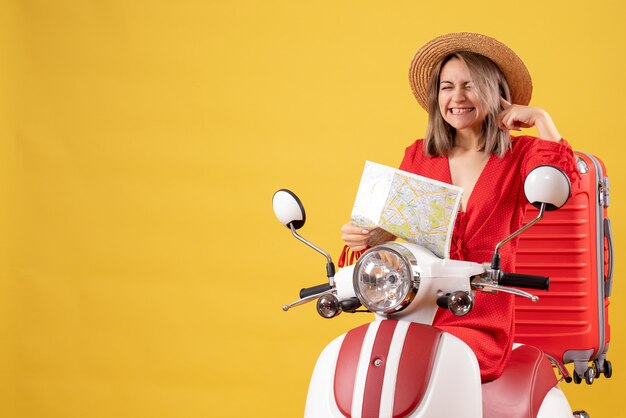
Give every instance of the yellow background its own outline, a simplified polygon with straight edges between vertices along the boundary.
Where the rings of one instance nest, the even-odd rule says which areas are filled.
[[[318,317],[312,304],[283,314],[279,306],[296,298],[298,289],[325,281],[323,258],[299,243],[272,217],[271,196],[278,187],[295,189],[307,207],[308,221],[302,235],[336,254],[341,246],[338,229],[348,218],[364,159],[397,166],[405,147],[424,132],[426,116],[412,96],[407,81],[408,62],[419,45],[438,34],[463,30],[483,32],[507,43],[525,60],[534,78],[533,104],[547,108],[574,148],[596,154],[606,162],[611,178],[613,220],[617,261],[611,310],[613,379],[600,379],[592,386],[565,386],[573,408],[585,408],[594,418],[626,416],[622,395],[626,386],[625,337],[620,324],[624,316],[623,255],[626,176],[623,147],[626,47],[626,7],[620,0],[495,2],[489,1],[246,1],[2,0],[0,10],[0,417],[301,417],[310,373],[318,353],[332,338],[369,317],[344,315],[329,322]]]

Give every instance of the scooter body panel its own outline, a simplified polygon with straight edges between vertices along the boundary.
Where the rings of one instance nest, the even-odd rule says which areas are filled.
[[[323,351],[317,361],[310,384],[305,411],[305,417],[313,418],[349,416],[353,418],[370,417],[408,417],[415,418],[442,416],[482,417],[482,404],[479,368],[475,355],[465,343],[450,334],[437,331],[440,335],[431,347],[422,347],[412,355],[412,345],[405,336],[417,328],[426,326],[400,321],[388,345],[388,354],[382,356],[385,368],[380,376],[384,376],[379,387],[374,389],[377,377],[370,372],[377,366],[371,365],[372,352],[380,348],[375,341],[382,321],[376,321],[369,324],[361,347],[352,387],[341,387],[349,392],[351,402],[346,406],[346,400],[337,394],[337,373],[343,373],[341,361],[347,361],[345,356],[340,355],[347,333],[331,342]],[[424,389],[417,400],[414,387],[402,375],[403,353],[416,363],[409,365],[417,370],[424,369],[428,372],[424,377]],[[426,360],[429,364],[425,364],[423,350],[433,349],[433,357]],[[454,402],[450,401],[454,393]],[[397,396],[404,393],[404,398]]]
[[[537,418],[564,418],[573,416],[573,412],[568,401],[563,392],[559,387],[555,386],[547,394],[538,412]]]
[[[472,350],[463,341],[448,333],[443,333],[433,369],[431,380],[423,400],[416,411],[409,416],[413,418],[444,417],[460,416],[470,418],[482,418],[482,401],[480,371],[476,357]]]
[[[339,351],[346,334],[343,334],[334,340],[326,346],[318,358],[310,381],[306,404],[304,418],[322,418],[326,417],[339,418],[345,417],[340,411],[334,398],[334,378],[336,365]]]

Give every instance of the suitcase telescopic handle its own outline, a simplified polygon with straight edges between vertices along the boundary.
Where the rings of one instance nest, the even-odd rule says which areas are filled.
[[[550,281],[550,278],[546,276],[529,275],[525,274],[509,273],[502,273],[502,274],[499,280],[499,285],[507,286],[512,287],[517,287],[534,289],[543,290],[548,290]]]

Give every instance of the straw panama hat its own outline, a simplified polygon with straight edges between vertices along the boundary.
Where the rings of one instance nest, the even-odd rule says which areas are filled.
[[[489,58],[498,66],[505,76],[511,92],[512,100],[514,104],[528,105],[532,94],[532,81],[529,71],[519,56],[512,50],[504,44],[491,37],[476,33],[462,32],[441,35],[429,41],[419,49],[412,60],[409,72],[409,79],[412,90],[418,102],[424,109],[428,110],[427,86],[432,72],[436,65],[445,57],[455,52],[462,51],[468,51],[477,53]]]

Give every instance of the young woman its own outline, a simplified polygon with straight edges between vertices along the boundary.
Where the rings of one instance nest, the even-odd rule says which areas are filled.
[[[423,46],[414,57],[410,72],[410,82],[418,102],[428,111],[429,117],[426,137],[407,147],[400,169],[462,187],[464,191],[452,238],[450,258],[478,262],[489,262],[497,243],[521,226],[526,206],[523,183],[528,172],[539,165],[552,164],[564,170],[573,182],[577,180],[573,153],[569,145],[563,140],[549,114],[540,108],[528,106],[532,90],[531,78],[523,62],[513,51],[495,39],[475,33],[452,33],[435,38]],[[457,317],[442,308],[438,311],[434,324],[464,340],[477,354],[483,381],[493,380],[501,374],[510,354],[514,333],[514,296],[502,293],[485,295],[478,291],[474,310],[465,317]],[[372,232],[348,223],[342,227],[342,238],[352,251],[359,252],[367,248]],[[503,271],[513,271],[516,239],[501,249]],[[538,137],[509,135],[509,131],[531,127],[537,128]]]

